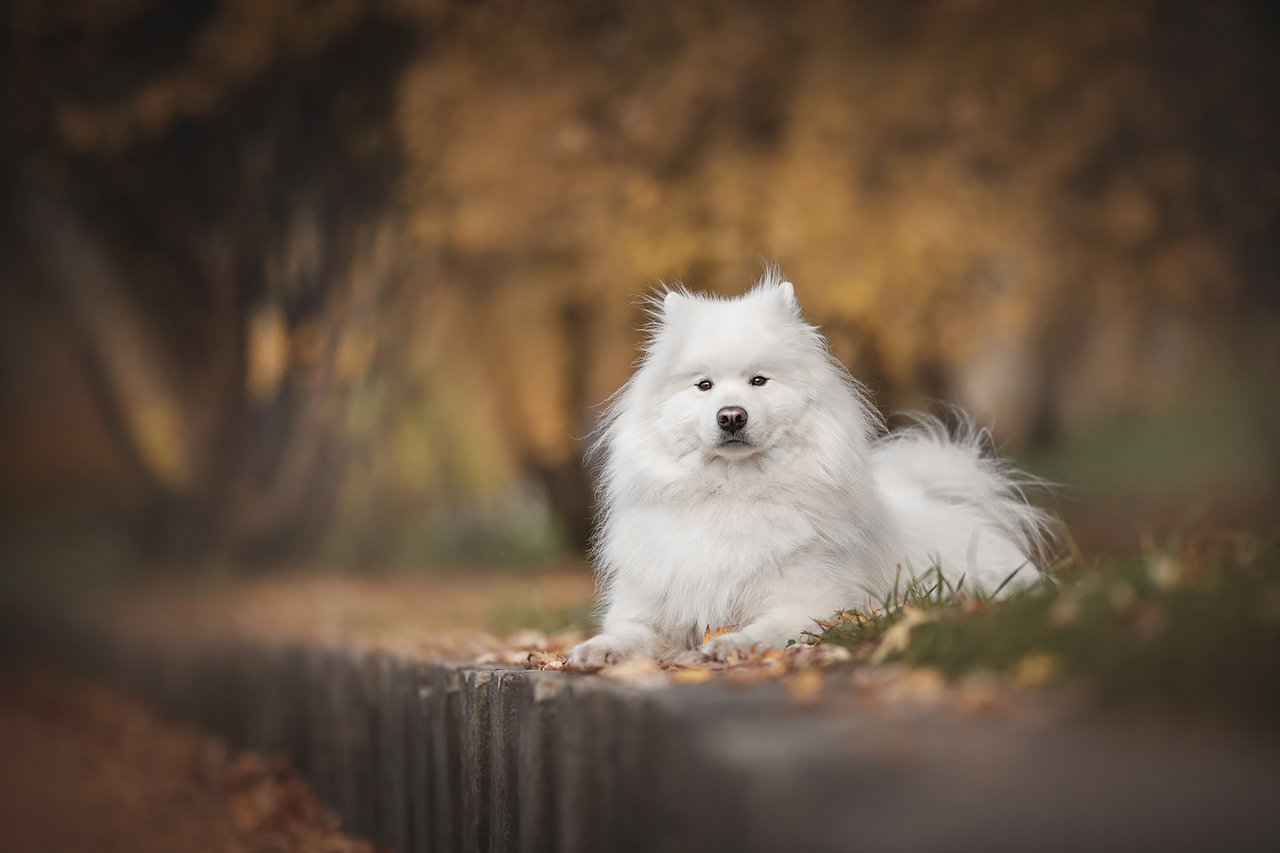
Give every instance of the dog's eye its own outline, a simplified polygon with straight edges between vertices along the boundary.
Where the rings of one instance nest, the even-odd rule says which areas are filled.
[[[757,387],[762,386],[767,383],[768,379],[761,375],[755,375],[750,381],[750,385]]]
[[[696,387],[703,391],[707,391],[713,387],[713,383],[709,380],[705,379],[697,383]]]

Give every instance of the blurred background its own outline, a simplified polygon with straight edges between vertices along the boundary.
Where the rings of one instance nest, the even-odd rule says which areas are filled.
[[[581,552],[591,531],[592,491],[582,454],[599,405],[629,374],[643,318],[636,299],[662,280],[732,295],[776,260],[841,360],[870,385],[885,413],[951,402],[970,410],[1031,472],[1063,484],[1050,500],[1085,549],[1128,549],[1191,524],[1273,531],[1280,489],[1280,14],[1270,2],[919,0],[908,2],[617,0],[7,0],[0,30],[0,552],[8,580],[62,570],[103,574],[142,564],[195,573],[214,563],[250,573],[284,565],[367,567],[531,562]]]

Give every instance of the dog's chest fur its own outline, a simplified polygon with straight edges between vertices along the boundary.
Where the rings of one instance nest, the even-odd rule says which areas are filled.
[[[634,507],[613,517],[605,558],[613,567],[614,594],[637,597],[651,622],[667,632],[720,627],[751,621],[774,596],[779,585],[792,581],[798,555],[812,549],[820,537],[803,512],[784,503],[725,497],[711,502]]]

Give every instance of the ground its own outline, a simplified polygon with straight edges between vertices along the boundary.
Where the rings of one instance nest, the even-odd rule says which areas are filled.
[[[590,571],[579,562],[539,565],[519,574],[494,570],[437,570],[415,574],[399,573],[364,575],[330,573],[315,569],[282,570],[256,578],[144,578],[80,600],[83,614],[94,621],[106,620],[113,630],[139,630],[172,638],[200,639],[233,636],[269,641],[296,640],[326,644],[351,643],[429,654],[445,652],[453,645],[461,652],[474,654],[503,648],[501,637],[516,631],[554,632],[571,627],[580,628],[590,617],[594,582]]]
[[[373,846],[343,836],[336,818],[324,808],[303,782],[282,762],[249,752],[231,752],[221,741],[191,727],[161,718],[144,706],[82,677],[28,662],[5,661],[0,700],[0,853],[173,853],[180,850],[201,853],[373,853]]]
[[[178,851],[229,853],[373,853],[372,845],[343,836],[335,818],[283,761],[253,753],[229,751],[223,742],[191,726],[163,718],[148,707],[87,678],[25,659],[0,661],[0,834],[0,853],[171,853]],[[479,654],[504,647],[501,636],[521,627],[553,631],[588,614],[593,585],[590,574],[577,564],[517,576],[490,572],[370,577],[285,572],[255,580],[233,578],[159,582],[154,577],[78,601],[82,611],[115,626],[193,639],[231,633],[267,640],[298,639],[321,643],[358,642],[435,653]]]
[[[740,688],[774,678],[799,703],[869,709],[891,718],[926,707],[976,719],[997,710],[1011,719],[1067,719],[1075,708],[1114,698],[1148,720],[1199,726],[1219,737],[1272,746],[1280,709],[1280,541],[1218,532],[1123,560],[1073,559],[1059,567],[1058,580],[995,602],[936,587],[907,590],[904,604],[835,616],[809,641],[726,665],[689,653],[664,662],[635,661],[607,670],[605,676],[639,685],[717,681]],[[372,848],[341,836],[336,821],[286,766],[268,757],[228,751],[219,741],[169,720],[99,685],[27,663],[6,666],[0,692],[0,853],[55,851],[352,851]],[[410,654],[564,670],[564,651],[589,629],[591,578],[580,565],[564,564],[516,575],[484,572],[356,576],[319,572],[160,581],[152,576],[79,601],[72,610],[124,644],[223,643],[227,638],[389,649]],[[51,632],[27,616],[28,635],[9,635],[29,646]],[[1154,743],[1152,755],[1172,749],[1182,741],[1180,733]],[[729,626],[705,626],[707,639]]]

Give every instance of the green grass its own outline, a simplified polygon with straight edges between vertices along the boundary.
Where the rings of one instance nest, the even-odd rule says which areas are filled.
[[[838,613],[813,640],[846,646],[860,659],[934,667],[954,678],[979,670],[1003,672],[1030,683],[1069,679],[1090,685],[1105,697],[1154,699],[1186,708],[1221,709],[1280,724],[1280,536],[1266,540],[1224,537],[1215,540],[1176,544],[1133,558],[1091,562],[1077,556],[1056,568],[1057,581],[1042,581],[1002,598],[978,597],[950,588],[934,573],[912,583],[871,612]]]

